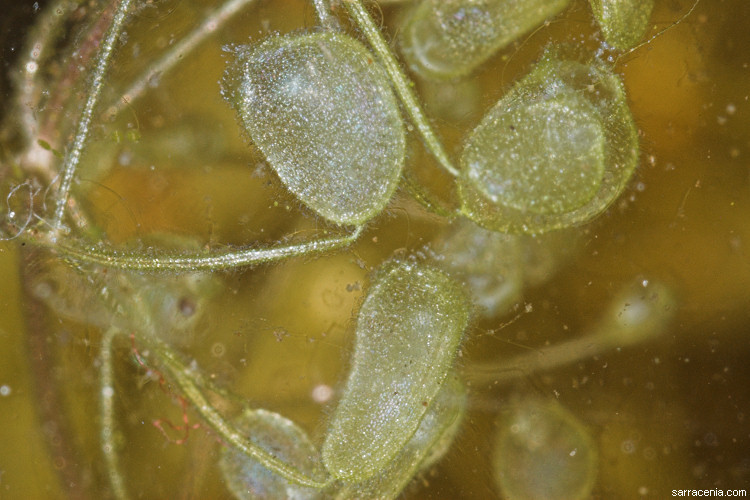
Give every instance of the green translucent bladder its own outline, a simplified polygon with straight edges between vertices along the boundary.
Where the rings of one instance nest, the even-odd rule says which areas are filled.
[[[602,31],[605,41],[611,46],[620,50],[625,50],[634,47],[643,37],[647,29],[654,4],[654,0],[589,0],[594,15]]]
[[[238,420],[238,427],[247,433],[248,439],[255,445],[274,455],[278,459],[313,477],[326,478],[320,459],[319,453],[304,431],[291,421],[273,412],[258,409],[246,411]],[[224,447],[219,464],[228,487],[237,498],[243,500],[292,498],[302,500],[322,498],[322,490],[296,484],[268,469],[254,459],[231,447]]]
[[[604,132],[593,105],[571,89],[548,99],[522,103],[497,115],[484,129],[475,131],[477,141],[489,146],[497,155],[490,159],[494,168],[488,168],[485,151],[479,148],[465,153],[465,162],[468,169],[467,175],[481,192],[494,203],[502,203],[512,209],[531,214],[561,214],[576,209],[595,195],[604,173]],[[526,134],[533,134],[526,141],[520,141],[521,132],[515,133],[516,126]],[[528,148],[523,148],[521,142]]]
[[[584,62],[562,57],[560,48],[547,51],[531,73],[518,82],[486,115],[468,137],[461,158],[462,173],[459,182],[462,210],[467,216],[484,227],[505,232],[537,233],[583,223],[604,211],[623,190],[637,164],[638,148],[636,129],[627,105],[622,82],[606,64],[596,60]]]
[[[439,265],[454,277],[465,283],[474,303],[484,317],[492,317],[505,313],[521,300],[524,282],[522,262],[523,244],[518,236],[489,231],[463,218],[454,221],[444,236],[436,241],[433,245]]]
[[[448,375],[442,387],[422,419],[417,430],[392,462],[379,474],[361,483],[344,483],[335,497],[341,499],[358,498],[367,499],[371,498],[386,499],[397,498],[416,474],[427,469],[440,460],[453,443],[462,422],[466,409],[466,389],[456,374],[452,373]]]
[[[557,402],[529,399],[520,402],[502,421],[494,443],[493,474],[504,498],[511,500],[575,500],[589,498],[596,475],[597,452],[596,445],[584,425]]]
[[[229,64],[223,83],[224,94],[239,113],[242,124],[252,140],[260,149],[286,186],[311,209],[327,219],[340,224],[361,224],[380,212],[391,198],[400,177],[405,151],[405,135],[399,108],[385,73],[364,46],[346,35],[333,32],[272,37],[257,45],[233,47],[234,60]]]
[[[30,293],[61,317],[95,326],[104,330],[112,328],[125,332],[138,331],[178,345],[194,341],[195,329],[201,322],[208,304],[222,289],[222,281],[218,276],[205,273],[188,273],[178,276],[163,276],[157,280],[145,275],[123,271],[104,270],[94,267],[86,268],[87,274],[77,272],[64,262],[49,261],[38,264],[42,278],[30,286]],[[102,289],[97,294],[92,285]]]
[[[423,0],[404,27],[402,46],[404,55],[414,70],[423,75],[440,78],[451,78],[468,74],[499,50],[561,11],[568,5],[569,0]]]
[[[404,448],[419,427],[428,409],[443,385],[469,318],[469,303],[462,289],[442,271],[413,263],[392,261],[381,266],[358,315],[355,347],[350,374],[338,406],[332,417],[322,451],[324,464],[334,477],[352,483],[368,480],[383,471]]]
[[[478,313],[487,318],[497,317],[513,310],[523,299],[525,289],[542,285],[551,278],[564,263],[576,254],[579,246],[577,235],[570,231],[557,231],[539,235],[507,234],[485,229],[465,218],[456,218],[448,227],[431,245],[437,265],[464,284],[471,294],[473,303],[478,309]]]

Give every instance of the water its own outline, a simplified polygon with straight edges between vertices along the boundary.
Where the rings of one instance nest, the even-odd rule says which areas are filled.
[[[688,19],[617,62],[614,70],[622,76],[641,142],[640,164],[626,191],[602,216],[575,231],[575,246],[562,237],[533,255],[520,301],[488,318],[478,312],[460,351],[457,371],[465,377],[469,392],[466,419],[446,457],[406,488],[408,498],[493,498],[501,495],[492,470],[494,436],[521,400],[532,397],[559,403],[590,436],[599,453],[592,495],[601,498],[665,498],[674,488],[750,488],[748,357],[750,353],[749,166],[750,107],[747,90],[750,7],[743,0],[702,1]],[[271,244],[288,234],[307,239],[325,225],[287,193],[240,131],[234,111],[220,96],[219,83],[227,61],[221,46],[274,30],[291,31],[315,24],[314,9],[299,2],[274,2],[252,6],[181,64],[176,72],[160,75],[157,86],[95,132],[74,193],[97,227],[96,237],[121,245],[185,246],[185,241],[147,233],[179,234],[200,249],[252,243]],[[250,405],[280,413],[304,429],[319,446],[349,368],[354,315],[365,294],[370,270],[391,256],[417,252],[445,229],[445,220],[427,213],[403,190],[349,250],[316,259],[306,258],[215,276],[221,286],[196,304],[202,312],[182,336],[164,332],[164,339],[191,360],[214,385],[231,390]],[[96,297],[112,277],[88,282],[47,252],[30,252],[14,240],[0,246],[2,314],[0,318],[0,492],[9,498],[65,497],[60,479],[78,481],[69,491],[105,493],[107,481],[99,450],[98,363],[102,316]],[[190,430],[185,445],[171,444],[151,423],[160,418],[184,426],[178,391],[160,386],[159,375],[136,363],[130,338],[115,341],[116,441],[128,490],[133,497],[229,497],[217,466],[222,443],[205,427]],[[550,39],[580,43],[597,52],[596,30],[586,2],[576,2],[552,23],[495,57],[456,91],[412,78],[454,159],[466,134],[516,80],[526,74]],[[634,280],[666,284],[674,293],[678,306],[673,320],[656,340],[588,355],[563,367],[502,377],[503,383],[471,381],[471,367],[498,365],[535,350],[562,344],[590,333],[619,291]],[[167,1],[137,14],[103,99],[108,103],[161,51],[201,19],[209,2]],[[413,135],[406,166],[448,205],[453,197],[444,177]],[[69,286],[79,313],[57,314],[28,296],[55,277]],[[690,8],[689,1],[658,2],[651,21],[660,30]],[[386,32],[393,36],[405,12],[396,4],[382,5]],[[237,401],[216,396],[211,401],[228,416],[241,413]],[[198,143],[208,143],[188,155],[169,154],[168,149]],[[60,151],[66,141],[53,134],[42,137]],[[179,130],[160,146],[159,133]],[[172,441],[185,433],[164,427]],[[189,427],[201,420],[188,410]],[[75,115],[62,114],[62,130]],[[174,279],[144,277],[176,286]],[[19,142],[3,139],[6,152]],[[5,42],[20,52],[17,39]],[[456,106],[444,105],[448,94]]]

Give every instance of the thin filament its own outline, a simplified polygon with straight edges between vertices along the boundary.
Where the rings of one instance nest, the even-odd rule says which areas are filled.
[[[148,87],[152,79],[158,75],[164,74],[173,68],[204,41],[221,28],[236,15],[256,0],[230,0],[217,9],[207,15],[203,23],[162,55],[158,60],[148,67],[142,75],[133,82],[118,101],[109,107],[108,114],[113,117],[118,115],[123,109],[141,96]]]
[[[104,85],[105,76],[109,68],[114,47],[120,36],[133,0],[123,0],[119,3],[105,38],[97,55],[93,70],[91,83],[84,106],[77,126],[72,148],[65,157],[62,169],[62,179],[58,193],[56,208],[51,224],[56,231],[62,229],[62,220],[75,173],[90,133],[90,128],[94,110],[97,104]]]
[[[360,0],[344,0],[344,4],[352,17],[360,27],[390,78],[395,90],[402,102],[407,113],[421,135],[428,150],[438,161],[442,168],[456,178],[459,174],[458,169],[454,166],[423,111],[413,90],[413,83],[404,74],[382,35],[365,9]]]

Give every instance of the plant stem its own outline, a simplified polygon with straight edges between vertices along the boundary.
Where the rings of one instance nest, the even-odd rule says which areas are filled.
[[[452,210],[443,206],[443,204],[435,199],[432,194],[415,179],[413,174],[405,170],[403,176],[404,187],[416,201],[430,212],[446,218],[450,219],[460,214],[456,210]]]
[[[107,268],[140,271],[210,271],[231,269],[279,261],[288,258],[323,253],[345,247],[356,241],[364,227],[358,226],[350,234],[299,243],[262,249],[248,248],[235,251],[207,254],[166,254],[147,256],[141,254],[120,252],[100,248],[95,246],[87,247],[65,241],[35,241],[35,243],[50,247],[66,259],[79,263],[103,265]]]
[[[115,336],[120,333],[118,329],[110,328],[104,333],[100,350],[100,420],[100,430],[101,448],[105,459],[109,480],[115,497],[119,500],[125,500],[127,496],[122,474],[120,470],[118,456],[114,437],[115,429],[114,398],[114,384],[112,354],[112,343]]]
[[[169,349],[156,339],[151,339],[149,342],[161,363],[178,386],[184,396],[192,405],[194,409],[206,422],[226,443],[236,448],[249,457],[253,458],[270,470],[290,481],[300,485],[323,490],[330,484],[330,480],[322,482],[308,476],[299,470],[280,460],[270,453],[254,444],[237,429],[226,421],[208,401],[196,383],[190,369]]]
[[[15,98],[14,123],[18,124],[26,142],[30,144],[37,133],[38,122],[37,113],[41,99],[46,89],[40,80],[41,69],[43,62],[59,41],[57,38],[62,30],[69,13],[75,8],[75,2],[71,0],[56,0],[49,5],[39,14],[39,18],[30,30],[22,53],[23,57],[19,59],[20,66],[14,74],[14,82],[16,87]]]
[[[470,376],[474,382],[496,384],[541,371],[547,371],[580,360],[594,358],[610,350],[629,347],[654,338],[662,334],[672,318],[676,307],[674,296],[669,288],[659,283],[652,283],[647,290],[639,285],[635,290],[626,289],[614,300],[596,326],[586,334],[578,338],[523,354],[504,362],[485,363],[472,365]]]
[[[104,79],[110,65],[113,51],[121,33],[129,10],[134,0],[122,0],[118,5],[103,42],[98,52],[94,65],[91,83],[87,93],[86,100],[77,125],[72,148],[66,154],[62,169],[62,180],[58,190],[56,207],[52,222],[53,228],[57,231],[62,230],[62,220],[74,176],[90,133],[90,127],[94,110],[97,104],[104,85]]]
[[[435,133],[421,107],[413,90],[413,84],[402,71],[387,43],[362,4],[360,0],[343,0],[344,5],[364,34],[390,78],[395,90],[399,97],[408,115],[421,135],[427,149],[437,160],[442,168],[455,177],[459,177],[459,171],[452,163],[440,140]]]
[[[579,338],[549,347],[534,350],[526,354],[522,354],[503,362],[491,362],[472,365],[468,377],[475,383],[501,384],[539,372],[551,370],[579,360],[592,358],[602,354],[612,347],[607,338],[598,332],[594,332]]]
[[[206,15],[203,23],[183,38],[146,69],[128,88],[116,102],[110,105],[107,112],[110,117],[118,115],[123,109],[141,96],[148,87],[153,78],[163,75],[174,67],[211,35],[216,32],[244,8],[256,0],[230,0],[217,9]]]

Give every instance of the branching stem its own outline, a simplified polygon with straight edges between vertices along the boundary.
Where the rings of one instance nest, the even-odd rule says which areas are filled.
[[[270,453],[254,444],[237,429],[226,421],[206,398],[192,376],[188,367],[169,349],[164,349],[157,340],[153,339],[155,353],[170,376],[179,387],[185,398],[190,401],[194,409],[217,434],[228,444],[236,448],[246,455],[256,460],[271,471],[275,472],[290,481],[303,486],[324,490],[329,485],[331,480],[325,481],[320,481],[310,477],[302,472],[277,458]]]

